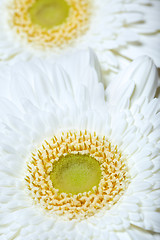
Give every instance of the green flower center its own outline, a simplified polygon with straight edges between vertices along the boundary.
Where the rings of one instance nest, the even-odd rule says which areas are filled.
[[[91,191],[94,186],[98,187],[101,177],[101,171],[99,162],[94,158],[88,155],[74,154],[69,154],[65,156],[63,156],[53,165],[53,169],[50,175],[52,183],[53,183],[53,187],[59,189],[60,193],[61,192],[76,194]]]
[[[64,23],[69,14],[69,6],[65,0],[36,0],[35,2],[29,10],[30,17],[33,24],[37,24],[44,28],[49,29],[50,29],[63,23]]]

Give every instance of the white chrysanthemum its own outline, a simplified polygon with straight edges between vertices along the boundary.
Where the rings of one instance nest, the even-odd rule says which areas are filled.
[[[114,240],[158,240],[160,236],[160,221],[159,204],[160,192],[159,188],[160,170],[160,104],[159,99],[154,98],[157,86],[157,72],[152,60],[147,57],[142,57],[136,60],[104,91],[103,85],[99,82],[101,78],[98,64],[93,53],[80,53],[64,60],[57,66],[48,63],[34,62],[16,65],[3,72],[3,66],[0,73],[4,74],[3,79],[9,82],[9,91],[6,91],[7,97],[1,97],[0,102],[1,127],[0,147],[0,184],[1,188],[0,201],[0,233],[1,239],[27,240],[31,239],[48,240],[80,240],[98,239],[103,240],[107,239]],[[81,219],[76,211],[75,219],[69,220],[63,220],[63,213],[71,209],[71,204],[63,212],[63,203],[59,216],[48,208],[49,203],[45,196],[50,191],[43,189],[50,180],[47,176],[43,178],[43,170],[49,167],[43,163],[50,158],[50,150],[57,146],[53,156],[58,155],[65,139],[69,139],[65,144],[67,151],[79,151],[93,148],[88,145],[88,136],[91,143],[95,142],[97,156],[102,156],[109,151],[99,145],[99,141],[94,132],[100,137],[105,136],[103,144],[115,152],[112,160],[115,164],[115,170],[110,166],[108,170],[115,171],[120,162],[115,159],[119,151],[126,160],[122,168],[120,167],[118,175],[122,175],[122,170],[127,171],[129,183],[122,194],[108,209],[104,206]],[[77,139],[81,139],[74,145],[68,145]],[[119,188],[121,184],[117,182],[113,189]],[[29,161],[31,153],[33,153],[33,160]],[[60,141],[58,133],[63,132]],[[42,181],[42,185],[38,185],[37,181]],[[29,186],[26,179],[26,175],[30,182]],[[111,145],[106,142],[106,138],[110,141]],[[83,198],[88,199],[87,193]],[[53,136],[53,143],[49,142]],[[47,152],[43,160],[44,155],[43,151]],[[33,195],[35,201],[31,202]],[[66,137],[66,131],[70,136]],[[75,197],[72,201],[78,201]],[[35,161],[38,165],[34,167]],[[41,150],[36,154],[37,149]],[[49,210],[44,210],[45,206]],[[66,200],[64,196],[64,204]]]
[[[4,61],[13,61],[25,59],[26,60],[36,55],[41,57],[56,56],[66,51],[70,51],[74,48],[81,48],[90,46],[95,49],[101,62],[108,68],[116,72],[120,64],[124,66],[129,61],[140,55],[145,54],[151,56],[159,67],[160,66],[159,51],[160,33],[159,35],[160,25],[159,20],[160,2],[157,0],[119,0],[92,0],[94,1],[86,0],[81,1],[73,0],[10,0],[1,0],[0,7],[0,59]],[[55,4],[58,12],[62,18],[60,23],[54,22],[57,18],[53,18],[53,24],[48,18],[48,16],[54,16],[55,12],[54,8]],[[35,1],[38,5],[34,5]],[[69,9],[66,6],[68,3]],[[64,6],[66,10],[63,11]],[[33,6],[33,10],[30,10]]]

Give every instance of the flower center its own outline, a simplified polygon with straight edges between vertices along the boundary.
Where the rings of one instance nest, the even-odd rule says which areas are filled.
[[[69,219],[78,218],[82,219],[90,216],[96,213],[98,210],[103,208],[108,209],[117,202],[124,193],[129,183],[129,177],[126,160],[118,150],[116,146],[112,146],[110,142],[104,137],[100,137],[95,134],[88,133],[86,130],[84,132],[80,131],[80,132],[71,131],[63,133],[59,136],[55,136],[51,139],[45,141],[39,149],[36,149],[27,165],[27,173],[25,178],[29,194],[33,199],[35,203],[46,209],[48,213],[62,215]]]
[[[50,175],[52,183],[53,183],[53,187],[59,189],[60,193],[61,192],[76,194],[90,191],[95,185],[97,188],[101,178],[101,172],[100,165],[98,161],[92,157],[88,155],[74,154],[69,154],[65,156],[62,156],[53,166],[53,167],[52,171]]]
[[[61,24],[65,21],[69,14],[69,7],[66,1],[62,0],[36,0],[35,2],[29,10],[30,16],[33,23],[33,24],[37,24],[44,28],[49,29],[53,27]]]
[[[92,8],[90,0],[30,0],[12,0],[13,2],[8,6],[10,14],[8,22],[11,29],[21,38],[18,40],[23,40],[35,48],[44,50],[54,48],[54,52],[64,48],[68,45],[73,43],[76,39],[85,33],[89,27],[89,21],[91,14]]]

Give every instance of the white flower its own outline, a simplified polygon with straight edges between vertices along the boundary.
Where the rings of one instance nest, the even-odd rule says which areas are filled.
[[[111,70],[116,73],[119,67],[123,67],[136,57],[143,54],[150,55],[158,66],[160,66],[159,53],[160,27],[159,18],[160,2],[156,0],[119,0],[97,0],[91,1],[85,0],[81,1],[73,0],[53,0],[53,6],[55,1],[64,5],[65,1],[70,5],[70,14],[66,21],[63,12],[61,13],[64,21],[63,24],[54,26],[53,29],[46,29],[41,27],[43,21],[37,25],[33,24],[31,18],[28,14],[30,8],[33,4],[33,0],[28,1],[24,0],[2,0],[0,4],[0,60],[6,61],[12,63],[18,60],[26,60],[31,58],[35,55],[44,58],[51,56],[54,57],[67,51],[83,48],[90,47],[96,50],[98,56],[106,71]],[[41,10],[44,9],[44,12],[47,11],[48,1],[39,0],[41,3]],[[44,19],[44,25],[46,18],[42,15],[43,11],[40,11],[38,21]],[[61,4],[60,6],[57,11],[61,10]],[[38,12],[39,6],[36,7]]]
[[[159,188],[160,172],[160,104],[159,99],[154,98],[157,87],[157,70],[151,59],[147,57],[142,57],[136,60],[124,71],[118,77],[105,91],[102,84],[98,63],[92,52],[80,52],[80,53],[61,60],[57,66],[39,61],[33,61],[27,64],[22,63],[9,68],[6,80],[10,89],[6,90],[7,97],[1,97],[0,106],[1,123],[0,150],[0,185],[1,189],[0,200],[0,231],[1,239],[30,240],[34,239],[45,240],[80,240],[98,239],[123,240],[143,240],[160,239],[160,221],[159,204],[160,192]],[[95,132],[99,136],[105,136],[113,145],[117,145],[117,148],[127,160],[129,179],[130,183],[116,203],[108,209],[103,207],[91,216],[87,216],[83,219],[64,220],[52,212],[51,217],[47,212],[42,210],[45,205],[41,198],[39,204],[35,205],[28,193],[25,180],[26,174],[26,167],[28,163],[30,154],[42,144],[44,140],[57,135],[61,131],[86,131],[91,133]],[[36,189],[32,186],[32,190]]]

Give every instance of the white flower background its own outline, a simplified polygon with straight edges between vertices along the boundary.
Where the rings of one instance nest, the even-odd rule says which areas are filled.
[[[124,71],[120,73],[114,81],[105,90],[101,82],[101,72],[97,60],[92,51],[88,52],[80,52],[74,55],[62,58],[57,65],[48,62],[34,61],[34,59],[29,63],[20,63],[11,67],[0,65],[1,78],[4,84],[0,90],[1,97],[0,102],[0,143],[0,186],[1,190],[0,199],[0,239],[5,240],[54,240],[98,240],[108,239],[113,240],[158,240],[160,236],[160,213],[159,209],[160,187],[160,100],[154,98],[158,84],[158,77],[156,68],[151,59],[147,57],[141,57],[136,60]],[[87,130],[91,132],[95,131],[99,135],[105,135],[113,144],[117,144],[119,148],[127,157],[131,182],[125,194],[114,207],[107,211],[102,210],[93,216],[81,221],[76,220],[64,221],[58,216],[47,217],[39,208],[34,206],[26,194],[26,190],[24,185],[25,165],[30,152],[47,137],[66,129]]]
[[[65,48],[61,50],[56,48],[41,51],[26,42],[26,39],[21,39],[15,31],[12,25],[10,18],[11,13],[5,6],[12,6],[12,0],[0,0],[0,61],[5,61],[10,64],[20,60],[28,60],[35,56],[42,57],[43,59],[49,57],[55,58],[65,52],[70,52],[74,49],[81,49],[89,46],[95,50],[106,74],[116,73],[134,59],[143,54],[150,55],[158,67],[160,67],[160,59],[159,55],[160,49],[160,20],[159,16],[160,8],[160,0],[96,0],[92,1],[94,6],[91,20],[89,30],[82,36]]]

